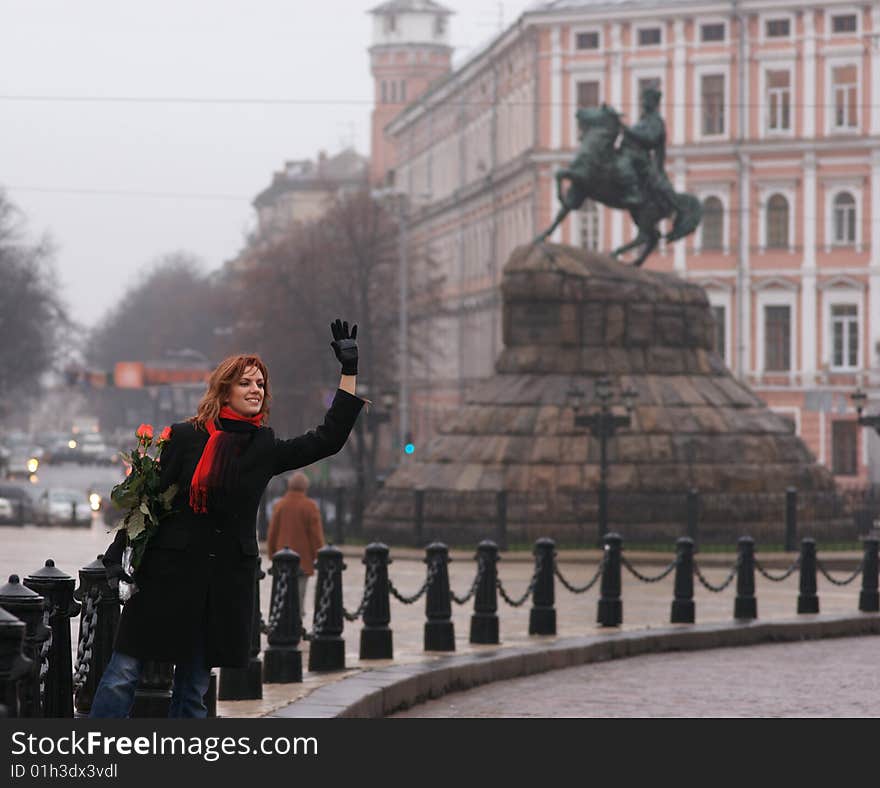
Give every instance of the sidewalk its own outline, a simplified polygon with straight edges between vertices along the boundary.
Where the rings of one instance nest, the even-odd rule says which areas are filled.
[[[622,576],[623,627],[606,629],[595,625],[599,585],[582,595],[574,595],[556,582],[557,637],[536,637],[527,635],[530,601],[515,609],[499,598],[500,646],[472,645],[467,642],[473,603],[452,606],[457,648],[455,654],[423,652],[424,598],[410,606],[391,599],[391,624],[394,642],[394,660],[361,661],[358,657],[360,625],[345,622],[346,670],[322,674],[308,673],[308,643],[302,643],[304,680],[301,684],[264,685],[264,698],[257,701],[218,701],[218,716],[250,717],[273,716],[333,716],[346,709],[375,709],[376,693],[397,691],[403,704],[415,694],[431,694],[425,687],[438,680],[437,671],[444,673],[439,680],[442,685],[456,671],[478,682],[562,664],[609,640],[643,644],[624,648],[653,649],[643,642],[645,633],[728,642],[727,630],[738,629],[733,618],[735,581],[722,593],[712,593],[695,581],[696,625],[669,625],[674,575],[654,584],[639,581],[624,569]],[[844,587],[835,586],[819,575],[820,615],[797,616],[798,572],[778,584],[756,573],[756,594],[759,619],[751,628],[763,637],[807,636],[802,625],[809,621],[819,634],[880,629],[880,617],[858,613],[859,579]],[[414,593],[425,580],[424,552],[409,548],[393,549],[389,577],[402,594]],[[498,574],[510,597],[518,597],[528,585],[534,566],[530,553],[502,553]],[[595,574],[601,554],[598,550],[560,551],[557,559],[561,572],[573,585],[583,585]],[[361,547],[342,546],[346,566],[343,591],[346,609],[357,608],[365,579]],[[451,551],[450,580],[453,591],[463,595],[475,575],[474,551]],[[719,584],[727,577],[736,557],[733,553],[698,553],[697,560],[710,584]],[[657,575],[673,559],[669,553],[624,551],[629,562],[647,576]],[[819,555],[827,569],[842,580],[857,567],[863,555],[853,552]],[[776,574],[790,566],[797,554],[757,554],[762,566]],[[269,577],[260,585],[263,616],[268,617]],[[315,579],[311,580],[306,607],[308,628],[311,621]],[[763,623],[780,621],[778,630],[762,629]],[[500,657],[495,668],[488,669],[488,662]],[[695,647],[686,643],[675,648]]]

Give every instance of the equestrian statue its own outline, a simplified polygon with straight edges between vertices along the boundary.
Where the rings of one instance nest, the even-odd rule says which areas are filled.
[[[695,195],[675,192],[665,173],[666,128],[658,109],[661,92],[652,86],[642,92],[642,116],[632,128],[623,124],[620,113],[603,103],[600,107],[580,108],[576,113],[580,138],[578,153],[569,167],[558,170],[555,176],[557,192],[561,206],[551,226],[535,239],[536,243],[546,240],[571,211],[579,209],[587,198],[610,207],[628,211],[638,230],[637,237],[610,253],[615,257],[641,247],[631,265],[640,266],[656,247],[661,236],[657,226],[662,220],[674,217],[672,229],[664,236],[667,241],[675,241],[694,231],[702,218],[702,207]],[[621,143],[615,145],[622,131]]]

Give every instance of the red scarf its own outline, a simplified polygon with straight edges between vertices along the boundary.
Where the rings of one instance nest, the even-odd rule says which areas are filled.
[[[224,432],[214,421],[209,421],[204,424],[210,436],[191,479],[190,498],[190,507],[197,513],[207,513],[208,490],[218,486],[222,463],[218,462],[218,455],[221,449],[221,443]],[[261,425],[263,418],[263,413],[252,417],[243,416],[227,406],[223,406],[219,413],[219,418],[246,422],[257,427]]]

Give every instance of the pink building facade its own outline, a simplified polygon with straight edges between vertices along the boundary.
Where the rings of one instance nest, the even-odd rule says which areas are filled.
[[[528,242],[549,223],[557,208],[553,172],[569,162],[577,146],[575,109],[605,101],[622,112],[628,124],[638,119],[640,91],[649,84],[660,86],[667,129],[667,172],[676,189],[699,196],[705,218],[695,234],[652,255],[645,265],[693,280],[705,287],[717,319],[717,347],[729,367],[775,410],[789,417],[798,432],[843,485],[880,481],[880,438],[857,425],[849,394],[859,385],[869,393],[868,411],[880,411],[880,239],[880,126],[880,4],[749,0],[734,3],[561,0],[529,11],[471,60],[438,81],[385,127],[384,142],[395,151],[394,183],[411,196],[412,329],[430,331],[443,350],[413,370],[411,413],[416,440],[425,441],[472,381],[491,374],[501,343],[499,284],[503,266],[514,246]],[[635,236],[629,216],[590,203],[558,229],[553,240],[607,251]]]

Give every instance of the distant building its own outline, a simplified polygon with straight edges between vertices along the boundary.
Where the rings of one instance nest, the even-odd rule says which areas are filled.
[[[717,318],[717,347],[727,364],[778,412],[789,416],[797,432],[842,483],[880,480],[880,441],[870,430],[858,429],[849,395],[859,383],[869,391],[869,410],[880,410],[880,151],[880,4],[807,0],[743,0],[738,3],[640,0],[557,0],[532,7],[482,51],[415,97],[373,139],[373,167],[393,160],[396,187],[411,195],[410,240],[441,265],[440,299],[426,303],[418,291],[412,297],[413,322],[428,321],[431,334],[442,339],[445,354],[413,370],[412,428],[421,441],[432,435],[436,421],[457,407],[467,384],[490,374],[501,345],[499,285],[502,268],[514,246],[528,242],[549,223],[557,207],[553,172],[568,163],[577,145],[575,109],[605,102],[622,111],[628,124],[638,119],[640,91],[652,83],[663,91],[661,111],[667,122],[667,171],[677,190],[695,193],[703,203],[704,219],[696,234],[653,255],[645,265],[695,280],[706,288]],[[624,213],[589,204],[555,233],[554,240],[601,250],[610,250],[635,236],[632,224]],[[395,5],[419,6],[423,21],[432,17],[426,3],[386,4],[374,10],[378,26]],[[375,30],[370,60],[375,75],[377,46]],[[402,56],[396,80],[408,79]]]

